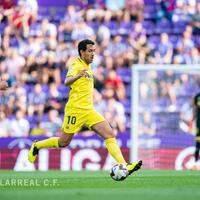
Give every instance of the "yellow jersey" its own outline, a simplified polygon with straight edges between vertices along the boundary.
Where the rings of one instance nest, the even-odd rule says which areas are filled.
[[[94,86],[93,73],[91,69],[91,66],[86,64],[80,57],[78,57],[76,58],[70,62],[67,75],[65,76],[68,77],[75,76],[82,70],[86,69],[87,75],[87,77],[82,77],[80,78],[70,85],[70,91],[68,101],[66,105],[66,108],[69,109],[73,108],[84,109],[93,109],[93,90]]]

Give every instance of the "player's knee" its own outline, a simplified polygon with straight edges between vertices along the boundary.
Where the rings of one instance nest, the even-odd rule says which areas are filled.
[[[59,147],[67,147],[70,143],[71,139],[70,141],[67,139],[60,137],[59,140]]]
[[[116,133],[112,130],[108,132],[105,136],[106,139],[111,138],[112,138],[116,137]]]

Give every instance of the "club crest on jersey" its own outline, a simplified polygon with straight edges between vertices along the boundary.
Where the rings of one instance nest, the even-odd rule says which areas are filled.
[[[86,76],[85,77],[89,79],[93,79],[93,75],[91,74],[86,73]]]

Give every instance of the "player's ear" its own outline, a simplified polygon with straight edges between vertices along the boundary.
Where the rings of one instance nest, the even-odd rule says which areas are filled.
[[[83,55],[85,51],[83,50],[80,51],[81,57]]]

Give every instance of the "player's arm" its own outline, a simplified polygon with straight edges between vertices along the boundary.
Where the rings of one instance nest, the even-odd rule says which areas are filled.
[[[77,75],[73,76],[69,76],[68,78],[68,75],[65,79],[64,85],[65,84],[67,86],[69,86],[79,79],[79,78],[84,77],[87,75],[86,71],[88,70],[85,69],[83,70],[81,70]]]

